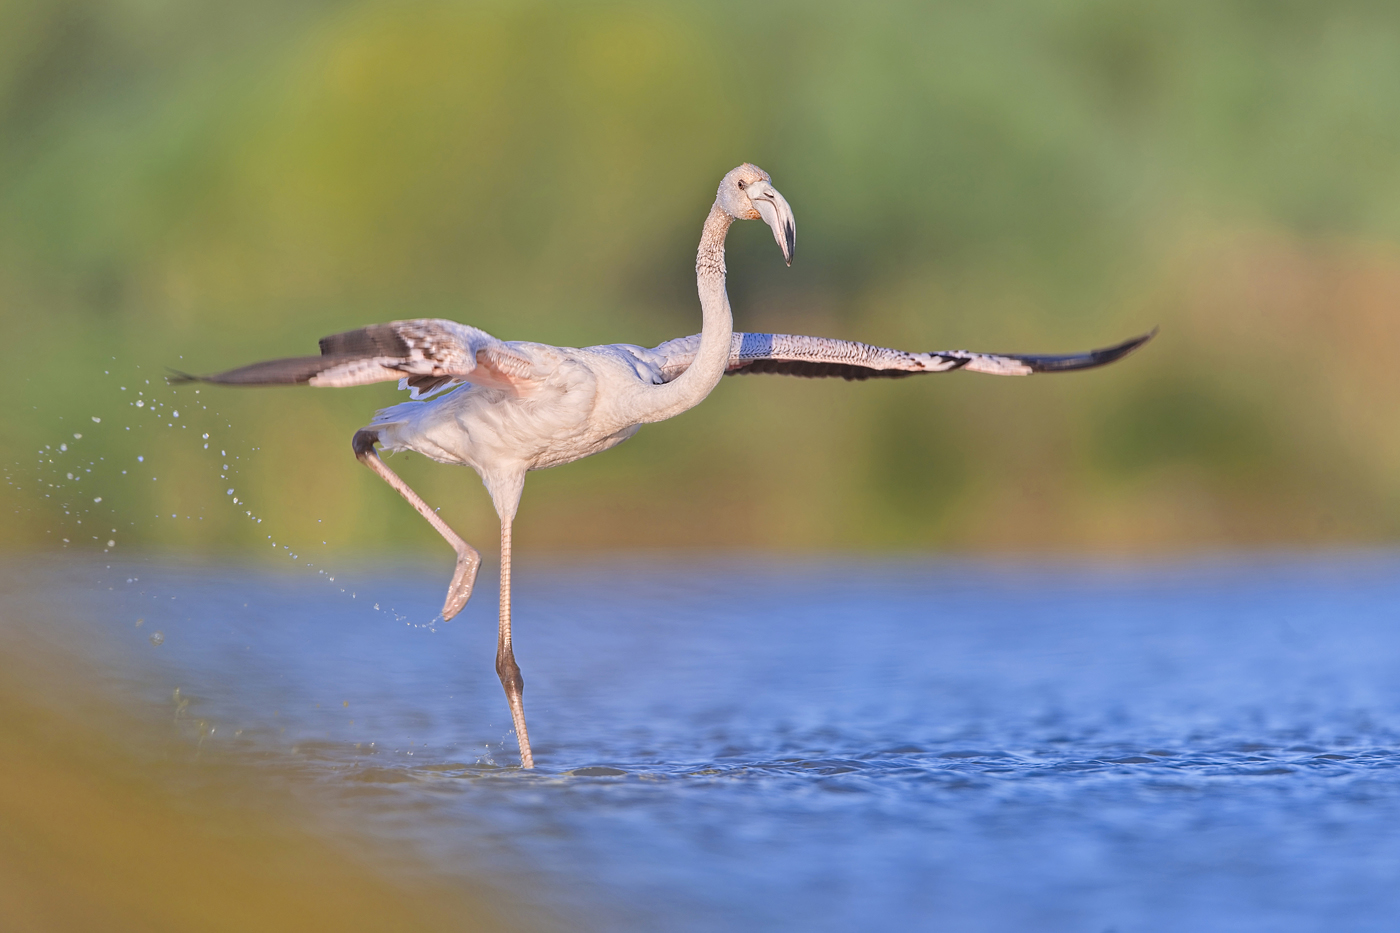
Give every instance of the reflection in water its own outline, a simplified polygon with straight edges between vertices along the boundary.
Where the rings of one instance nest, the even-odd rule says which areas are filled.
[[[576,930],[930,929],[978,930],[1388,931],[1399,905],[1400,750],[1399,562],[1384,554],[1137,567],[911,562],[616,561],[583,568],[520,569],[518,647],[540,768],[520,771],[494,666],[494,594],[484,591],[453,624],[429,628],[441,583],[436,572],[344,571],[351,599],[317,579],[235,567],[25,563],[0,572],[6,592],[5,654],[30,687],[5,693],[5,727],[36,761],[0,781],[27,781],[7,802],[57,781],[99,784],[73,796],[124,802],[93,808],[114,853],[150,821],[152,847],[81,876],[125,879],[129,864],[161,867],[129,890],[191,889],[222,873],[267,893],[273,915],[279,891],[352,889],[354,899],[452,914],[426,928],[463,929],[484,916],[458,882],[509,879]],[[96,719],[69,694],[77,686],[132,699],[130,720]],[[56,827],[35,844],[57,853],[42,879],[52,893],[61,867],[90,857]],[[317,879],[264,871],[288,861]],[[62,658],[62,674],[44,673],[43,659]]]

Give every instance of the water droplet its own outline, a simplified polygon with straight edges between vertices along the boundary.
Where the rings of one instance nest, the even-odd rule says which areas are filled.
[[[140,628],[144,622],[144,618],[138,618],[134,626]],[[131,582],[130,580],[127,582]]]
[[[92,420],[95,423],[101,423],[101,418],[93,415]]]
[[[172,415],[172,417],[177,418],[179,417],[179,411],[177,410],[173,410]]]
[[[144,456],[139,454],[137,458],[138,462],[144,462]]]
[[[101,503],[103,498],[99,496],[94,498],[94,503]]]
[[[145,403],[144,400],[138,399],[135,404],[137,408],[144,407]]]
[[[206,440],[209,439],[209,435],[206,431],[202,436],[202,438]]]
[[[67,443],[63,443],[58,446],[60,451],[66,452],[68,448],[66,444]]]
[[[152,633],[149,639],[153,646],[160,646],[164,640],[163,632],[157,631]]]
[[[70,480],[74,479],[74,474],[70,472],[66,474],[66,478]]]
[[[83,434],[79,433],[74,433],[74,435],[73,435],[75,439],[81,439]]]
[[[226,491],[226,495],[232,495],[235,489],[231,488],[227,490]]]
[[[116,543],[114,539],[110,539],[107,543],[107,547],[110,548],[115,547]]]

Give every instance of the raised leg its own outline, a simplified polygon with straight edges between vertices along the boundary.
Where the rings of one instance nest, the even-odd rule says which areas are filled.
[[[396,474],[383,463],[374,447],[379,438],[378,432],[363,428],[354,435],[352,445],[356,457],[397,491],[422,515],[454,549],[457,555],[456,569],[442,611],[443,620],[450,620],[462,610],[469,600],[480,565],[480,554],[453,530]]]
[[[499,613],[498,647],[496,669],[507,696],[519,745],[523,767],[530,770],[534,765],[523,710],[523,679],[513,654],[511,631],[511,518],[503,518],[501,524],[500,608]]]

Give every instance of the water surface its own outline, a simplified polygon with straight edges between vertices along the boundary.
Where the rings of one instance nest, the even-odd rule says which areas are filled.
[[[1400,891],[1400,561],[1390,555],[1238,557],[1150,565],[634,557],[517,567],[516,641],[538,769],[519,771],[504,698],[493,671],[495,594],[487,569],[474,602],[452,623],[431,625],[449,569],[377,568],[314,576],[228,564],[12,562],[4,573],[9,628],[58,646],[153,721],[170,722],[191,758],[214,750],[260,764],[295,794],[308,818],[372,856],[378,846],[408,847],[438,872],[485,873],[544,905],[568,929],[622,930],[1275,931],[1394,929]]]

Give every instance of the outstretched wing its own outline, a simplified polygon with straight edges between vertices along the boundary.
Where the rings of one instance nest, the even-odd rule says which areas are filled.
[[[839,377],[850,381],[874,378],[900,378],[923,373],[949,372],[957,369],[997,375],[1027,375],[1040,372],[1061,372],[1094,368],[1114,362],[1146,343],[1156,335],[1155,330],[1107,348],[1062,355],[993,354],[964,351],[907,352],[850,341],[796,335],[734,333],[727,374],[772,373],[812,377]],[[691,365],[698,349],[700,335],[665,342],[650,352],[660,358],[659,367],[667,382],[677,377]]]
[[[231,385],[307,384],[318,387],[344,387],[396,380],[417,399],[467,381],[517,390],[532,377],[532,360],[481,330],[444,319],[416,319],[374,325],[320,339],[321,355],[270,360],[207,376],[178,373],[168,379],[173,384],[194,381]]]

